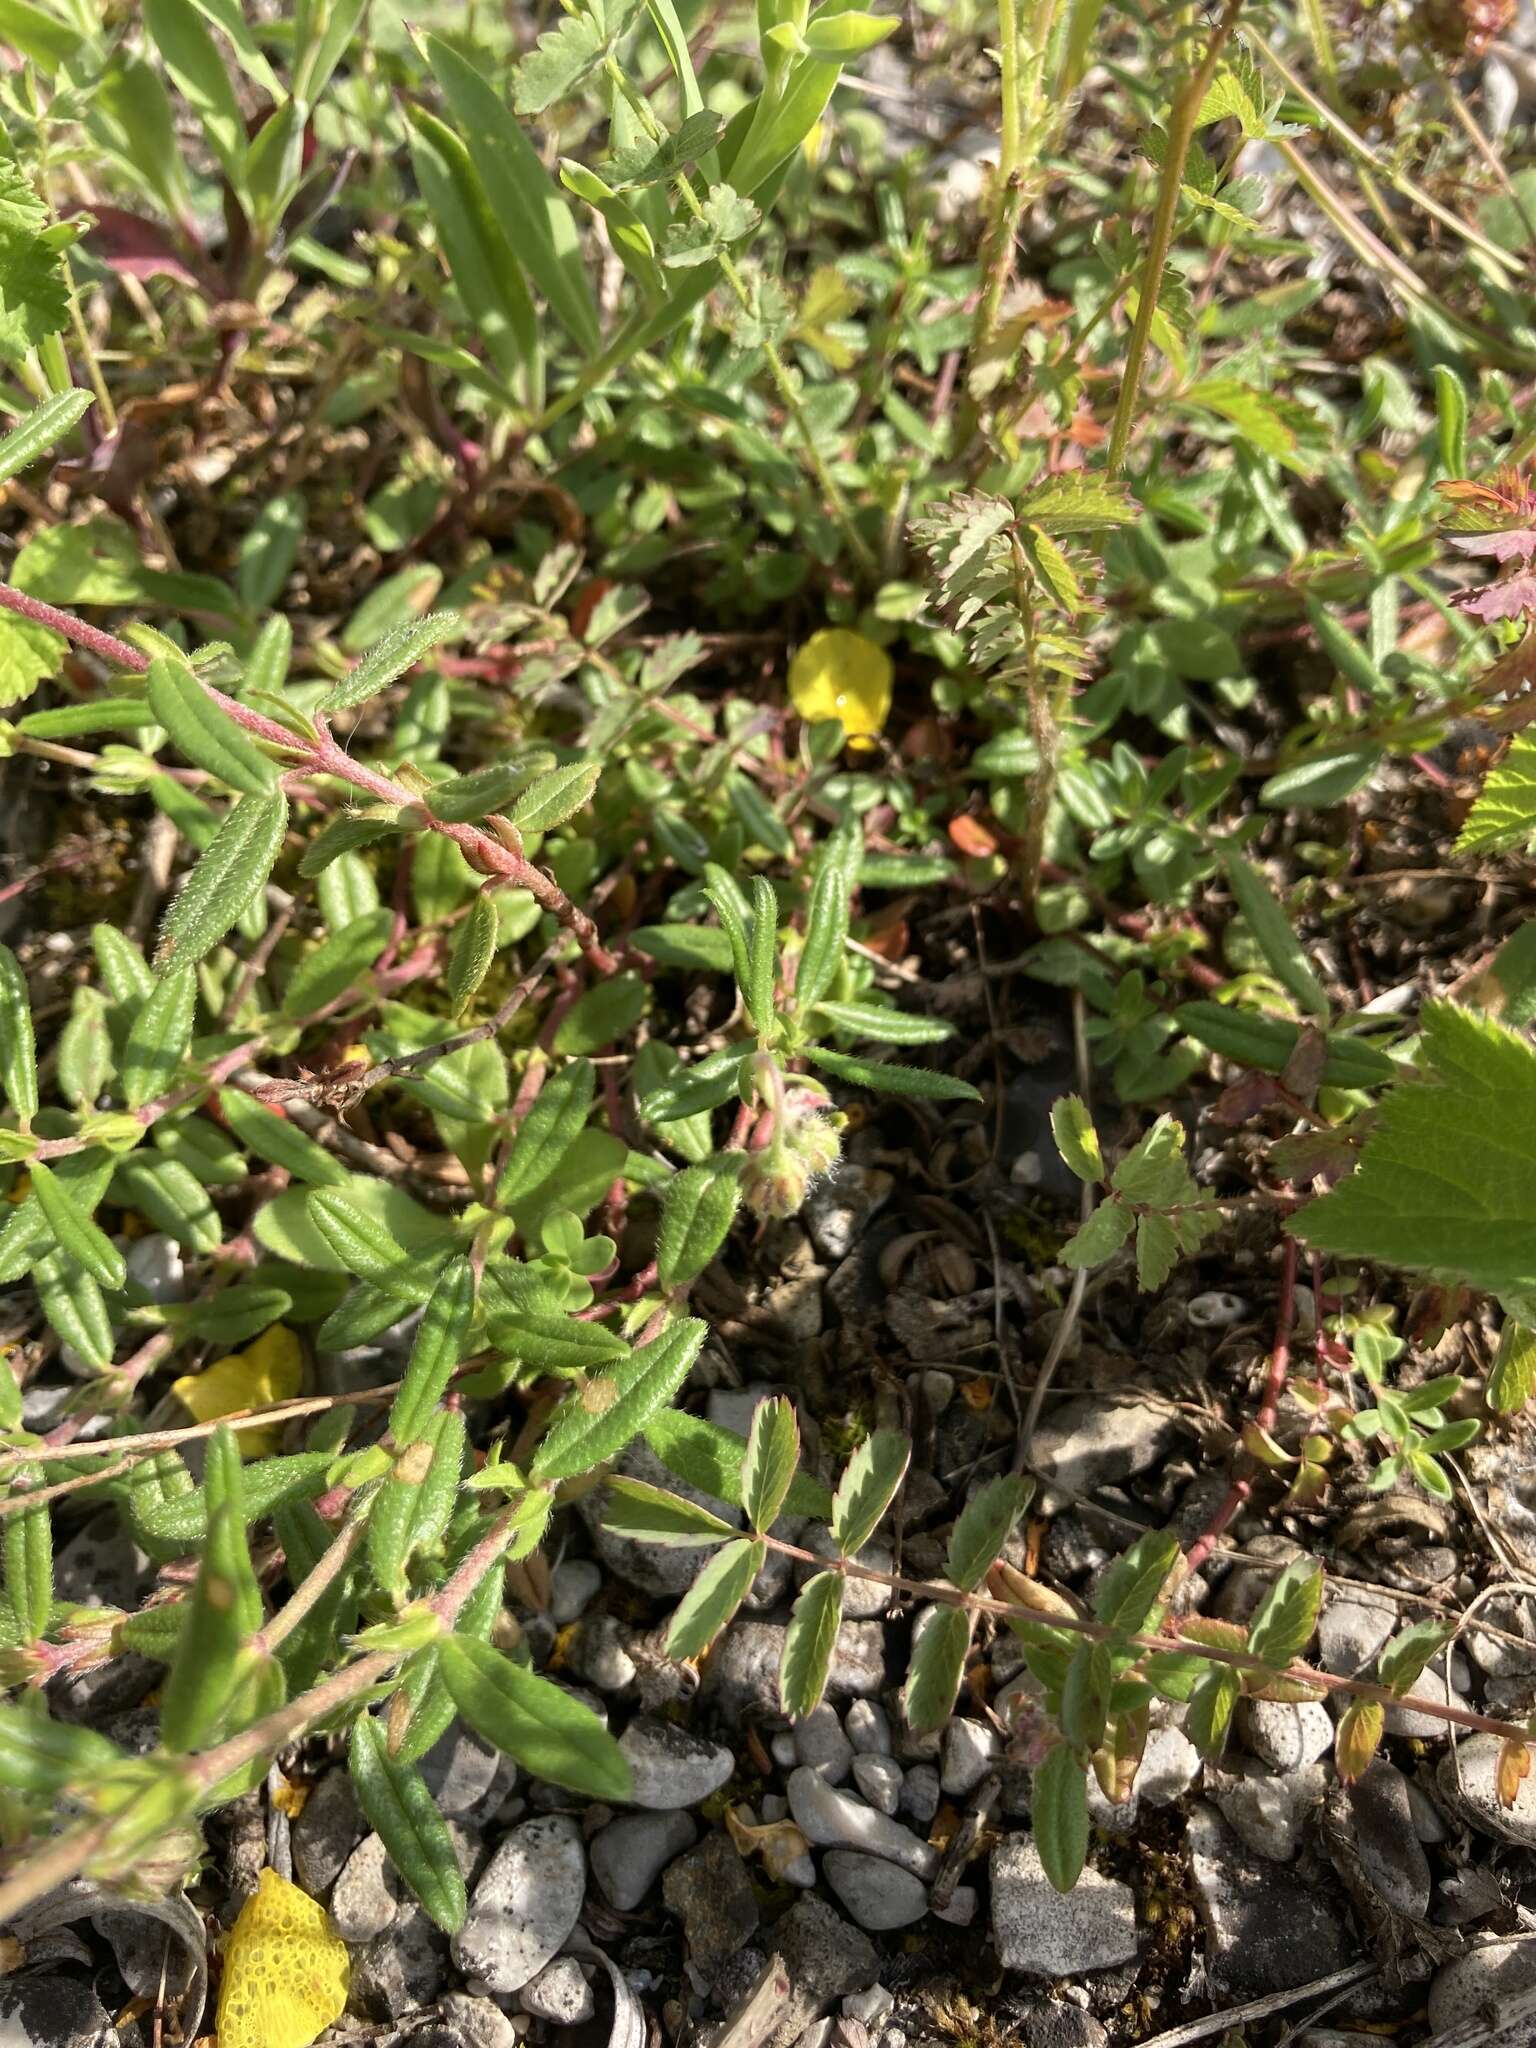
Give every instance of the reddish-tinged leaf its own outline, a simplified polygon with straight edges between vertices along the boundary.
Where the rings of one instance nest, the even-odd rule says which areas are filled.
[[[1487,623],[1508,619],[1517,619],[1536,613],[1536,571],[1527,570],[1473,593],[1459,592],[1452,601],[1461,609]]]
[[[89,210],[94,223],[88,230],[84,242],[90,251],[118,273],[142,279],[158,276],[169,276],[200,289],[205,282],[188,263],[185,252],[164,225],[126,210],[94,202]]]
[[[1500,1804],[1507,1809],[1513,1808],[1517,1800],[1521,1783],[1529,1775],[1531,1768],[1531,1750],[1527,1743],[1510,1737],[1502,1744],[1496,1771],[1496,1787]]]
[[[981,820],[969,814],[962,813],[951,820],[947,829],[949,837],[958,851],[968,858],[987,859],[999,852],[999,841],[994,831]]]
[[[1363,1774],[1376,1752],[1384,1727],[1384,1709],[1378,1701],[1357,1699],[1350,1703],[1338,1725],[1335,1742],[1335,1759],[1339,1778],[1347,1785],[1355,1783]]]
[[[1536,528],[1520,528],[1473,534],[1446,534],[1449,543],[1467,555],[1489,557],[1501,563],[1512,561],[1528,562],[1536,552]]]

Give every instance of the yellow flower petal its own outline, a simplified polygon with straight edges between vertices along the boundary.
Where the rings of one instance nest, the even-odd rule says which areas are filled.
[[[300,1392],[302,1381],[302,1354],[298,1338],[285,1326],[275,1323],[242,1352],[220,1358],[198,1374],[184,1376],[173,1382],[172,1391],[197,1421],[204,1422],[292,1398]],[[279,1427],[238,1432],[242,1455],[247,1458],[271,1455],[280,1447]]]
[[[850,739],[865,738],[882,730],[890,711],[894,667],[885,650],[864,635],[846,628],[826,628],[815,633],[798,649],[789,667],[789,694],[796,711],[808,722],[838,719]]]
[[[349,1982],[349,1957],[346,1945],[334,1931],[324,1908],[271,1869],[264,1869],[255,1892],[242,1909],[226,1942],[217,2020],[219,2048],[307,2048],[344,2012]]]

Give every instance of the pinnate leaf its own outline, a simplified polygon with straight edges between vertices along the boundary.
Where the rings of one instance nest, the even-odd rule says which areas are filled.
[[[760,1540],[739,1539],[725,1545],[698,1575],[673,1614],[666,1640],[668,1657],[688,1660],[701,1654],[733,1617],[767,1558],[766,1545]]]
[[[822,1572],[809,1579],[795,1603],[785,1637],[780,1668],[780,1692],[784,1711],[796,1720],[810,1714],[819,1703],[824,1692],[842,1616],[843,1578],[838,1572]]]

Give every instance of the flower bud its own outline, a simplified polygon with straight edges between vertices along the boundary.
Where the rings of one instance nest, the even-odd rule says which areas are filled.
[[[742,1169],[740,1183],[743,1200],[753,1213],[764,1219],[784,1219],[796,1214],[804,1202],[811,1176],[806,1164],[782,1144],[775,1144],[763,1152],[749,1155]]]

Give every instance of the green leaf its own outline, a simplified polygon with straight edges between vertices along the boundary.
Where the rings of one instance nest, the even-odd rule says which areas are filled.
[[[191,966],[181,966],[162,976],[142,1005],[129,1032],[121,1063],[122,1094],[130,1109],[136,1109],[168,1091],[190,1043],[197,998],[196,974]]]
[[[240,1090],[228,1087],[219,1092],[220,1111],[226,1125],[242,1147],[283,1168],[296,1180],[315,1186],[344,1186],[350,1177],[339,1161],[289,1120],[257,1102]]]
[[[954,1526],[948,1546],[946,1572],[953,1583],[967,1591],[975,1591],[1003,1549],[1034,1494],[1035,1480],[1023,1475],[1002,1475],[984,1484],[969,1498]]]
[[[1180,1553],[1179,1536],[1171,1531],[1148,1531],[1105,1572],[1094,1599],[1094,1616],[1100,1623],[1122,1634],[1131,1635],[1147,1631],[1161,1612],[1159,1595]]]
[[[663,1464],[684,1482],[713,1497],[737,1507],[744,1507],[742,1479],[747,1442],[742,1437],[704,1419],[676,1410],[664,1410],[645,1425],[642,1435]],[[786,1512],[825,1521],[831,1518],[831,1496],[827,1488],[801,1470],[793,1478],[784,1505]]]
[[[1266,1017],[1210,1001],[1182,1004],[1174,1015],[1180,1029],[1209,1049],[1237,1063],[1266,1072],[1282,1073],[1295,1049],[1302,1028],[1289,1020]],[[1367,1088],[1380,1086],[1394,1078],[1397,1070],[1385,1054],[1363,1039],[1335,1032],[1327,1040],[1328,1054],[1322,1078],[1327,1085],[1343,1088]]]
[[[126,1269],[122,1255],[85,1210],[77,1206],[64,1182],[47,1165],[35,1160],[30,1167],[31,1185],[49,1229],[60,1248],[101,1286],[117,1291],[125,1285]]]
[[[261,1598],[245,1536],[245,1508],[240,1455],[235,1434],[223,1424],[208,1441],[205,1493],[208,1533],[188,1613],[161,1699],[161,1738],[171,1753],[187,1753],[215,1739],[236,1685],[238,1656],[245,1637],[261,1624]]]
[[[69,1793],[100,1778],[124,1761],[124,1753],[109,1739],[86,1728],[49,1718],[43,1694],[32,1693],[22,1702],[0,1702],[0,1788],[44,1799]]]
[[[720,1155],[714,1160],[685,1169],[669,1182],[663,1197],[656,1256],[659,1282],[667,1292],[690,1285],[708,1266],[726,1240],[740,1204],[739,1180],[742,1155]]]
[[[1290,1228],[1317,1249],[1434,1273],[1491,1293],[1519,1294],[1536,1286],[1536,1050],[1527,1039],[1489,1018],[1442,1001],[1424,1007],[1420,1080],[1401,1080],[1385,1095],[1354,1175],[1296,1216]]]
[[[322,703],[327,714],[361,704],[387,688],[429,653],[462,632],[462,619],[456,611],[444,610],[400,623],[375,642],[345,677],[332,687]]]
[[[466,1425],[462,1410],[437,1408],[428,1414],[420,1433],[404,1451],[371,1500],[367,1528],[367,1559],[379,1586],[399,1607],[406,1598],[408,1570],[413,1557],[438,1545],[457,1506],[466,1445]]]
[[[891,1504],[905,1476],[911,1452],[910,1440],[894,1431],[874,1431],[854,1452],[833,1495],[831,1533],[842,1557],[855,1557],[870,1541]]]
[[[60,673],[67,644],[62,635],[29,620],[7,613],[0,617],[0,708],[18,704],[31,695],[41,681]],[[18,729],[37,739],[68,739],[87,731],[124,728],[129,722],[142,728],[151,721],[141,701],[134,700],[134,718],[105,710],[109,702],[121,704],[121,700],[98,699],[45,712],[29,714],[20,721]]]
[[[759,1402],[754,1410],[745,1463],[742,1472],[742,1504],[750,1526],[760,1533],[770,1531],[783,1508],[799,1463],[800,1439],[793,1403],[785,1397],[778,1396]]]
[[[498,220],[482,178],[463,142],[437,117],[409,104],[404,111],[411,126],[411,154],[416,177],[470,325],[505,384],[516,390],[525,374],[535,377],[539,354],[538,320],[514,245]]]
[[[939,1019],[865,1002],[840,1002],[821,999],[814,1007],[814,1016],[850,1034],[884,1043],[904,1045],[919,1045],[945,1042],[953,1036],[953,1027]]]
[[[821,1047],[811,1047],[808,1054],[815,1065],[838,1079],[879,1092],[912,1099],[982,1101],[980,1090],[957,1077],[892,1062],[876,1062],[837,1053]]]
[[[456,1019],[463,1015],[488,972],[496,951],[499,925],[495,902],[482,891],[472,901],[468,915],[461,921],[450,955],[446,984],[449,1012]]]
[[[73,389],[50,396],[34,407],[28,415],[0,439],[0,483],[7,482],[52,448],[71,431],[95,401],[90,392]]]
[[[577,12],[564,17],[556,27],[540,35],[534,49],[518,64],[514,77],[513,106],[518,115],[531,116],[542,113],[555,101],[569,96],[602,58],[611,44],[599,20],[587,12]]]
[[[577,1390],[563,1402],[534,1458],[530,1472],[537,1482],[574,1477],[619,1454],[657,1411],[668,1404],[687,1377],[707,1335],[707,1325],[694,1317],[676,1323],[603,1374],[611,1395],[596,1413],[589,1403],[590,1389]]]
[[[1509,1316],[1501,1330],[1498,1351],[1487,1382],[1487,1399],[1490,1409],[1497,1414],[1515,1414],[1526,1406],[1536,1392],[1536,1331]]]
[[[637,974],[625,971],[587,990],[561,1019],[554,1034],[553,1051],[563,1055],[594,1053],[626,1036],[643,1013],[647,987]]]
[[[1106,1173],[1097,1131],[1091,1113],[1082,1098],[1073,1093],[1057,1098],[1051,1109],[1050,1118],[1053,1136],[1063,1161],[1080,1180],[1089,1183],[1102,1182]]]
[[[267,796],[244,796],[231,808],[177,896],[165,920],[155,962],[160,970],[201,960],[220,941],[265,886],[281,849],[288,816],[287,800],[280,792]]]
[[[1122,1246],[1133,1230],[1136,1220],[1133,1212],[1122,1203],[1112,1199],[1099,1204],[1063,1248],[1061,1255],[1063,1263],[1074,1269],[1092,1269],[1108,1260]]]
[[[846,864],[828,848],[823,852],[813,885],[806,914],[805,935],[795,974],[795,1004],[802,1014],[810,1010],[829,990],[845,956],[849,922],[850,884]]]
[[[595,1092],[596,1076],[590,1061],[577,1058],[546,1079],[520,1126],[496,1187],[496,1201],[499,1207],[513,1208],[547,1182],[567,1156],[586,1123]]]
[[[1322,1597],[1324,1578],[1322,1567],[1306,1556],[1290,1562],[1271,1585],[1249,1627],[1248,1650],[1274,1669],[1283,1669],[1301,1654],[1314,1632]]]
[[[503,809],[534,776],[554,766],[554,754],[542,749],[530,757],[492,762],[479,769],[452,777],[433,785],[427,800],[434,816],[448,822],[472,822]]]
[[[895,17],[883,17],[855,11],[832,14],[825,9],[807,23],[802,37],[808,50],[815,58],[846,62],[868,51],[894,34],[901,22]]]
[[[150,711],[185,757],[244,795],[265,796],[276,787],[277,765],[263,754],[211,696],[183,660],[161,655],[150,663],[146,693]]]
[[[1068,1745],[1057,1743],[1033,1774],[1031,1789],[1031,1823],[1035,1845],[1048,1880],[1059,1893],[1071,1892],[1080,1876],[1086,1859],[1088,1836],[1087,1774]]]
[[[451,1935],[462,1925],[467,1908],[466,1887],[455,1856],[453,1841],[422,1776],[413,1766],[392,1760],[378,1722],[366,1711],[354,1721],[349,1746],[350,1777],[361,1811],[384,1844],[392,1862],[434,1922]]]
[[[578,1322],[560,1313],[546,1313],[519,1305],[509,1312],[496,1310],[493,1302],[488,1317],[488,1332],[494,1346],[504,1356],[532,1367],[571,1374],[588,1371],[606,1373],[614,1364],[633,1355],[624,1340],[598,1323]]]
[[[1457,1632],[1454,1625],[1426,1618],[1400,1632],[1377,1656],[1376,1675],[1378,1682],[1400,1697],[1410,1692],[1425,1669],[1454,1638]]]
[[[1488,775],[1457,840],[1455,851],[1460,854],[1525,847],[1536,839],[1536,733],[1525,731],[1517,733],[1504,757]]]
[[[112,1195],[123,1206],[141,1212],[155,1228],[171,1235],[188,1250],[200,1255],[213,1251],[221,1242],[224,1230],[204,1185],[180,1158],[140,1154],[124,1159],[113,1174]]]
[[[697,1504],[648,1483],[616,1475],[606,1481],[607,1496],[602,1525],[627,1538],[679,1548],[710,1547],[739,1533],[731,1525]]]
[[[768,1551],[762,1540],[738,1539],[727,1544],[706,1564],[680,1602],[667,1628],[666,1653],[672,1659],[693,1659],[702,1654],[731,1620],[762,1568]]]
[[[404,1447],[421,1436],[463,1354],[474,1309],[475,1277],[468,1258],[455,1258],[443,1269],[427,1302],[404,1375],[390,1411],[389,1430],[397,1446]]]
[[[1210,1665],[1189,1694],[1189,1709],[1185,1723],[1185,1732],[1202,1756],[1209,1760],[1218,1758],[1224,1748],[1233,1713],[1242,1690],[1240,1678],[1235,1670],[1224,1665]]]
[[[245,125],[233,87],[214,40],[188,0],[144,0],[143,20],[173,79],[197,117],[208,144],[237,194],[242,190],[247,149]]]
[[[542,296],[585,358],[595,357],[601,346],[601,331],[595,300],[585,270],[579,234],[570,207],[549,177],[538,154],[491,81],[489,71],[435,35],[426,39],[426,54],[499,223],[517,223],[519,257]]]
[[[527,1671],[485,1643],[456,1633],[438,1646],[439,1667],[450,1696],[465,1722],[486,1740],[516,1760],[537,1780],[561,1786],[590,1798],[619,1803],[630,1802],[634,1789],[629,1765],[617,1743],[590,1709],[555,1684]]]
[[[943,1727],[952,1714],[971,1640],[971,1617],[964,1608],[940,1605],[927,1612],[915,1633],[911,1662],[902,1694],[903,1715],[911,1728],[920,1733]]]
[[[357,1201],[351,1187],[328,1186],[305,1192],[304,1203],[309,1218],[344,1271],[391,1290],[407,1300],[426,1300],[434,1283],[434,1276],[419,1252],[413,1255],[397,1238],[386,1223]]]
[[[532,782],[517,799],[508,814],[511,824],[526,833],[551,831],[571,818],[590,801],[602,773],[602,762],[583,762],[556,769]]]
[[[37,1114],[39,1106],[34,1029],[27,978],[10,947],[0,944],[0,1087],[19,1118],[28,1121]]]
[[[1236,850],[1223,849],[1223,866],[1242,915],[1273,973],[1309,1015],[1325,1020],[1330,1012],[1327,994],[1311,969],[1286,914],[1256,867]]]
[[[839,1572],[816,1573],[804,1586],[795,1603],[785,1635],[779,1678],[781,1700],[785,1713],[796,1720],[811,1714],[823,1696],[842,1618],[844,1580]]]
[[[53,1606],[53,1557],[50,1512],[46,1501],[33,1506],[22,1505],[27,1491],[40,1482],[34,1468],[22,1467],[8,1475],[9,1511],[3,1522],[4,1581],[6,1598],[21,1643],[30,1643],[40,1639],[47,1630]]]

